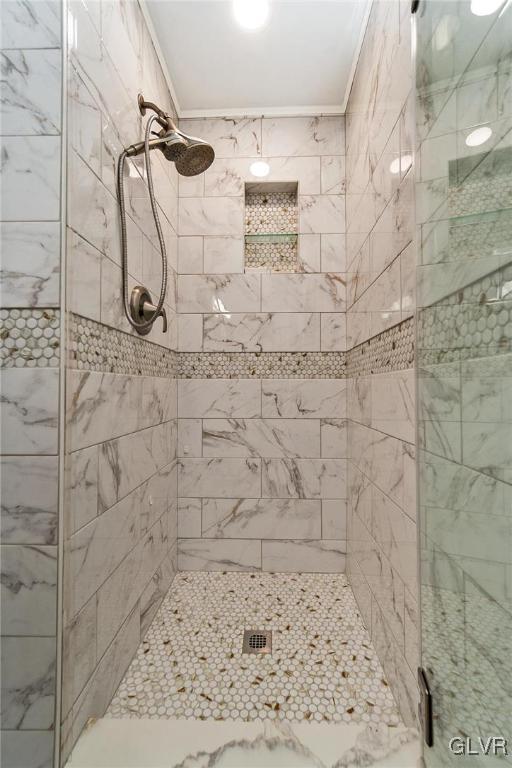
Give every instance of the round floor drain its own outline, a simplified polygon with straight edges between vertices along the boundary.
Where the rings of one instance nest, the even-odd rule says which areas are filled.
[[[271,631],[263,630],[245,630],[244,635],[242,653],[271,653],[272,647],[272,635]]]

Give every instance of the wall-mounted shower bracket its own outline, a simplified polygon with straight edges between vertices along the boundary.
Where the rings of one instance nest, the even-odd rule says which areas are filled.
[[[148,290],[142,286],[135,286],[132,291],[130,302],[130,310],[132,319],[137,323],[141,323],[161,316],[163,320],[163,333],[167,333],[167,318],[166,311],[163,307],[155,318],[157,306],[153,304],[151,296]],[[149,325],[148,326],[137,330],[139,334],[144,335],[148,334],[153,326]]]
[[[170,115],[165,112],[154,103],[144,99],[143,94],[139,93],[138,96],[138,105],[141,116],[145,116],[147,109],[152,110],[155,114],[157,120],[164,129],[167,129],[174,126],[171,115]]]

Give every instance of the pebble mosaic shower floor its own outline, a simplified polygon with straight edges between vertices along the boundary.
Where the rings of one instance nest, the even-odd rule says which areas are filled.
[[[394,725],[401,722],[392,694],[362,621],[346,577],[342,575],[304,574],[184,573],[177,576],[111,703],[107,716],[133,718],[143,717],[156,718],[240,719],[244,720],[284,718],[291,721],[378,722]],[[243,629],[271,629],[273,633],[273,654],[242,655]]]

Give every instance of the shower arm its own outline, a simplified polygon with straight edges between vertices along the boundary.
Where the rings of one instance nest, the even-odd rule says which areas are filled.
[[[176,127],[173,121],[172,116],[165,112],[154,103],[149,101],[144,100],[143,94],[138,94],[138,103],[140,114],[145,117],[147,108],[155,112],[156,119],[164,130],[171,129],[176,130]]]
[[[155,113],[154,119],[158,122],[162,129],[161,134],[151,133],[157,137],[149,141],[148,145],[151,150],[157,147],[165,140],[166,133],[170,130],[178,130],[171,116],[152,102],[144,100],[143,94],[138,94],[138,103],[140,114],[144,117],[148,108]],[[145,150],[145,142],[141,141],[130,145],[126,150],[126,156],[133,157],[142,154]]]

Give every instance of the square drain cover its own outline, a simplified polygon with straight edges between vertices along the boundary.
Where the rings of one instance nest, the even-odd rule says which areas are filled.
[[[244,630],[243,644],[242,653],[247,654],[266,654],[272,652],[272,632],[268,630]]]

